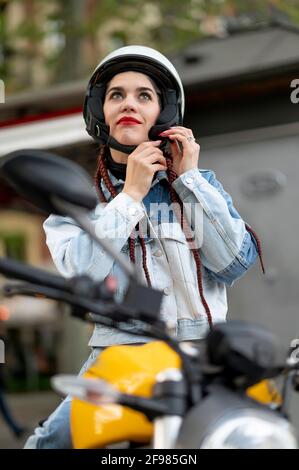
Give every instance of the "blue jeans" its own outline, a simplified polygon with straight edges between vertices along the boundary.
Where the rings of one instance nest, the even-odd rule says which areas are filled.
[[[27,449],[72,449],[72,443],[70,429],[70,413],[71,397],[67,396],[51,415],[47,419],[43,424],[35,429],[34,434],[31,435],[26,442],[24,448]],[[95,360],[103,348],[94,348],[86,362],[84,364],[79,373],[80,376],[86,371]]]

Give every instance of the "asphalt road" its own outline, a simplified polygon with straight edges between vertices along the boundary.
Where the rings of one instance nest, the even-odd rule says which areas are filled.
[[[57,407],[61,400],[59,396],[52,392],[37,392],[33,393],[26,393],[10,394],[6,396],[9,404],[14,416],[19,423],[27,429],[26,433],[19,439],[16,439],[10,431],[3,419],[3,418],[0,414],[0,449],[15,449],[22,448],[27,437],[29,436],[40,420],[44,419]]]

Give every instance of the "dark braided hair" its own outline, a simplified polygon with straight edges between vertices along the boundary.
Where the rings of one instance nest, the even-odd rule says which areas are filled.
[[[172,185],[177,176],[173,169],[173,164],[171,155],[168,151],[164,151],[167,165],[167,172],[170,195],[171,200],[177,220],[181,222],[181,227],[184,233],[190,249],[194,257],[197,270],[197,280],[200,297],[205,310],[210,328],[213,326],[211,312],[207,302],[204,296],[202,280],[202,265],[199,250],[195,245],[194,240],[190,226],[184,215],[183,204],[178,195],[173,188]],[[108,148],[101,144],[98,160],[98,164],[95,176],[95,185],[99,198],[101,202],[107,202],[104,194],[101,188],[101,180],[103,180],[113,199],[117,194],[109,177],[105,161],[105,154]],[[142,258],[143,268],[148,285],[151,287],[151,281],[147,266],[147,259],[145,243],[141,229],[138,222],[135,228],[141,245],[142,253]],[[251,233],[255,240],[260,261],[263,273],[265,273],[260,240],[255,232],[245,223],[247,231]],[[134,237],[135,233],[132,232],[129,239],[129,253],[131,262],[135,264],[135,248]]]

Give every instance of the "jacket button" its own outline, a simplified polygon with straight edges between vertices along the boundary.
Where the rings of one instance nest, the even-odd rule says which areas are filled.
[[[154,253],[152,254],[157,257],[163,256],[161,255],[163,254],[161,250],[158,250]]]
[[[133,207],[131,207],[128,209],[128,213],[133,216],[135,216],[137,212],[137,209]]]
[[[164,294],[166,295],[170,295],[171,291],[171,288],[169,287],[165,287],[164,290]]]
[[[187,185],[188,184],[192,184],[193,182],[193,177],[187,177],[186,180]]]

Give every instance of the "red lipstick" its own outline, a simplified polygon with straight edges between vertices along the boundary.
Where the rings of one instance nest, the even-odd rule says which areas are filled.
[[[117,123],[118,124],[130,124],[132,125],[137,124],[141,124],[141,122],[134,118],[130,116],[125,116],[121,118]]]

